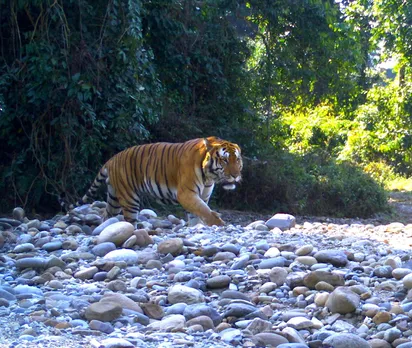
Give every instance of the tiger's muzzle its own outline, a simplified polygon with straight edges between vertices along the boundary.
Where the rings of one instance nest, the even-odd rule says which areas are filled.
[[[240,182],[241,180],[241,176],[239,175],[235,177],[231,176],[229,177],[231,178],[225,178],[222,183],[222,185],[223,189],[228,190],[233,190],[236,188],[236,184]]]

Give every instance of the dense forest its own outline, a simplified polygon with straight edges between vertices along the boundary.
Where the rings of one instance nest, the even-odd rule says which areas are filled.
[[[392,180],[411,177],[412,170],[412,2],[401,0],[166,0],[0,0],[0,192],[1,212],[7,212],[17,205],[39,212],[58,210],[57,195],[64,191],[74,200],[84,193],[100,166],[114,154],[132,145],[158,141],[180,141],[212,135],[236,142],[242,147],[245,158],[244,180],[235,193],[216,192],[214,204],[235,209],[282,211],[305,214],[363,217],[388,209],[384,187]]]

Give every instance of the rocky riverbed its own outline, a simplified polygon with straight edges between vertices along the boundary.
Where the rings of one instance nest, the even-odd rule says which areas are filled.
[[[16,207],[11,218],[0,218],[0,347],[139,347],[143,348],[194,347],[260,347],[301,348],[305,347],[366,348],[412,348],[412,224],[405,222],[384,223],[377,221],[368,221],[294,218],[287,215],[255,221],[240,221],[234,217],[226,227],[185,226],[184,221],[173,216],[159,217],[151,210],[142,210],[137,230],[120,216],[103,222],[102,218],[105,202],[95,202],[49,220],[27,219],[22,209]]]

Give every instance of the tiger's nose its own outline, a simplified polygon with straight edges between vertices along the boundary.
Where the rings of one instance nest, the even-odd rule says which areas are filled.
[[[237,182],[241,181],[241,175],[235,175],[231,174],[229,180],[231,182]]]

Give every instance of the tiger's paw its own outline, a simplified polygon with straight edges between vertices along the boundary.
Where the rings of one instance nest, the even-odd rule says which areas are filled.
[[[225,222],[219,217],[222,216],[218,213],[214,211],[211,211],[211,215],[205,222],[210,226],[214,225],[219,226],[224,226],[225,224]]]

